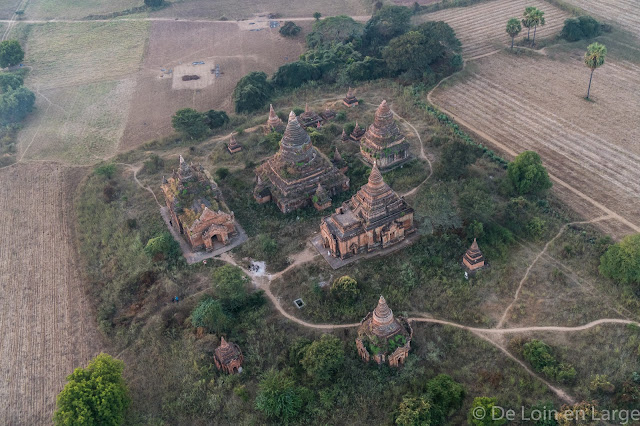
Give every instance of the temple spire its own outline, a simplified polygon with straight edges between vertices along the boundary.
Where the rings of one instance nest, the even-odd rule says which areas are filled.
[[[270,108],[269,119],[272,119],[277,118],[275,111],[272,104],[270,104]]]
[[[392,323],[394,319],[393,313],[387,304],[385,299],[381,294],[378,304],[373,313],[373,319],[378,326],[383,326]]]
[[[221,338],[220,347],[223,348],[227,347],[228,345],[228,344],[224,337],[222,336]]]
[[[377,161],[374,161],[374,163],[370,174],[368,180],[368,184],[371,186],[376,187],[381,185],[385,183],[377,165]]]

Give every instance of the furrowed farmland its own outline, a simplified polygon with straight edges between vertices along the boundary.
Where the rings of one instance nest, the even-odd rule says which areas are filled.
[[[463,47],[463,58],[469,59],[499,50],[511,41],[505,30],[505,25],[508,19],[513,17],[520,18],[526,7],[531,6],[537,7],[545,12],[546,24],[537,28],[536,41],[558,34],[561,30],[565,19],[572,15],[544,1],[538,0],[531,1],[527,0],[498,0],[489,2],[483,2],[477,5],[466,7],[445,9],[437,12],[424,15],[417,17],[418,22],[431,21],[445,21],[453,28]],[[528,35],[525,27],[516,40],[518,40]],[[533,36],[533,28],[530,35]]]
[[[57,394],[65,383],[65,378],[77,367],[85,363],[99,351],[97,328],[90,304],[85,294],[85,286],[79,274],[73,241],[73,194],[84,173],[84,169],[65,167],[48,163],[14,165],[0,171],[0,202],[3,206],[0,216],[0,231],[3,235],[0,255],[0,327],[3,331],[0,342],[0,418],[3,424],[12,425],[50,424]]]
[[[505,53],[480,59],[457,81],[448,81],[430,96],[433,102],[455,116],[463,125],[487,135],[517,153],[526,150],[534,150],[539,153],[551,173],[609,208],[633,224],[640,224],[640,212],[637,207],[637,195],[640,190],[640,170],[636,167],[640,160],[640,149],[636,142],[640,137],[640,111],[637,107],[640,103],[640,67],[632,63],[612,60],[600,69],[594,79],[592,97],[596,102],[584,101],[590,71],[582,63],[579,51],[564,60],[555,60],[545,57],[519,57]]]

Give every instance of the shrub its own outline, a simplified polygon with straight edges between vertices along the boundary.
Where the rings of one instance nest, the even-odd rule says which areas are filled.
[[[566,19],[560,36],[569,41],[577,41],[583,39],[587,39],[595,37],[601,34],[602,31],[601,24],[596,20],[590,16],[581,16],[579,17]]]
[[[113,163],[110,163],[106,164],[100,165],[95,168],[95,174],[102,177],[107,179],[111,179],[115,173],[116,169],[116,165]]]
[[[542,193],[551,188],[552,183],[539,155],[533,151],[524,151],[515,158],[508,166],[507,171],[507,175],[515,191],[520,195],[535,194]]]
[[[233,98],[235,105],[235,109],[237,113],[249,113],[257,110],[265,106],[273,93],[273,89],[271,85],[267,80],[267,75],[263,72],[252,72],[240,79],[235,88],[233,94]]]
[[[149,239],[144,249],[147,254],[155,260],[160,260],[164,259],[173,263],[180,257],[180,248],[179,243],[176,242],[168,231],[164,231],[159,236]]]
[[[494,397],[476,397],[474,400],[468,415],[468,424],[476,426],[498,426],[507,423],[507,420],[503,418],[496,419],[494,420],[492,415],[494,410],[494,407],[497,406],[497,399]]]
[[[220,302],[210,297],[205,297],[191,313],[191,322],[193,326],[205,328],[208,332],[219,334],[229,328],[230,324],[230,319],[225,313]]]
[[[225,308],[231,311],[237,310],[245,303],[248,294],[247,289],[248,277],[244,274],[240,268],[230,265],[224,265],[214,270],[212,276],[216,294]]]
[[[0,43],[0,67],[4,68],[16,65],[20,63],[24,58],[24,52],[21,47],[17,40],[5,40]]]
[[[57,408],[53,417],[54,425],[108,425],[117,426],[123,424],[125,412],[130,403],[127,386],[122,375],[125,363],[106,354],[101,353],[89,363],[86,368],[76,368],[72,374],[67,377],[67,383],[57,398]]]
[[[346,301],[351,302],[357,298],[360,292],[357,281],[353,278],[349,276],[343,276],[336,279],[333,283],[331,287],[331,292],[337,299]]]
[[[164,166],[164,161],[161,157],[156,154],[151,154],[148,160],[144,161],[144,170],[151,174],[155,173],[161,170]]]
[[[313,342],[304,349],[304,355],[300,361],[300,363],[309,377],[318,383],[326,383],[332,380],[336,373],[340,371],[345,359],[342,341],[334,336],[325,333],[320,339]]]
[[[144,4],[149,7],[155,8],[160,7],[164,5],[164,0],[144,0]]]
[[[298,25],[291,21],[286,21],[279,31],[280,34],[286,37],[294,37],[300,33],[301,29]]]
[[[620,242],[610,246],[602,256],[601,255],[599,270],[601,274],[607,277],[626,284],[640,284],[640,234],[635,234],[624,237]]]
[[[296,419],[301,414],[303,407],[303,390],[295,385],[294,381],[284,372],[280,372],[273,370],[269,370],[263,377],[258,386],[259,390],[255,402],[256,408],[264,413],[270,420],[278,420],[283,423],[288,423]]]
[[[215,173],[221,180],[224,180],[230,173],[229,169],[227,168],[222,167],[218,169],[217,169]]]
[[[174,129],[178,132],[192,139],[198,139],[204,137],[208,132],[207,118],[205,114],[199,112],[191,108],[185,108],[177,111],[176,113],[172,118],[172,124]]]
[[[229,118],[226,112],[224,111],[209,110],[206,114],[205,121],[209,128],[213,129],[221,127],[229,122]]]
[[[551,379],[564,383],[573,383],[577,374],[572,365],[560,363],[554,356],[550,347],[540,340],[533,339],[523,346],[523,356],[532,366],[535,370],[542,373]]]

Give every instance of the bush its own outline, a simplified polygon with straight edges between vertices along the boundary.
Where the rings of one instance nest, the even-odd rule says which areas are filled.
[[[280,34],[286,37],[294,37],[300,33],[301,29],[298,25],[291,21],[286,21],[279,31]]]
[[[191,313],[191,322],[193,326],[206,328],[207,332],[219,334],[227,330],[230,325],[230,319],[225,313],[220,302],[210,297],[205,297]]]
[[[620,242],[610,246],[602,256],[601,255],[599,270],[602,275],[625,284],[640,284],[640,234],[635,234],[624,237]]]
[[[225,265],[215,269],[212,275],[214,288],[216,293],[224,307],[230,311],[236,311],[245,303],[248,294],[247,290],[248,278],[239,267],[229,265]]]
[[[263,72],[251,72],[242,78],[237,84],[233,93],[233,98],[235,105],[235,109],[237,113],[249,113],[262,108],[267,104],[273,92],[273,88],[267,80],[267,75]]]
[[[181,249],[179,245],[168,231],[166,231],[156,237],[149,239],[144,249],[147,254],[155,260],[166,260],[171,263],[175,263],[179,257]]]
[[[122,375],[124,367],[124,363],[102,352],[88,364],[87,368],[76,368],[72,374],[67,377],[67,383],[57,398],[57,408],[54,414],[53,419],[55,425],[107,425],[118,426],[123,424],[125,412],[131,401],[128,395],[128,390]]]
[[[192,139],[199,139],[205,136],[208,132],[209,128],[207,124],[207,119],[206,115],[191,108],[185,108],[177,111],[175,115],[172,118],[172,124],[174,129],[178,132]]]
[[[0,96],[0,124],[5,125],[13,123],[17,123],[21,121],[33,110],[33,106],[35,102],[35,94],[30,90],[23,86],[21,86],[16,89],[7,88]]]
[[[579,17],[566,19],[560,36],[569,41],[576,41],[595,37],[601,34],[602,32],[601,24],[596,20],[590,16],[581,16]]]
[[[515,158],[508,166],[507,171],[507,175],[516,193],[521,195],[534,194],[540,194],[551,188],[552,183],[539,155],[533,151],[524,151]]]
[[[507,419],[501,418],[494,420],[492,415],[494,409],[497,405],[497,399],[493,397],[476,397],[474,400],[468,415],[468,424],[475,426],[499,426],[507,423]]]
[[[156,8],[160,7],[164,5],[164,0],[144,0],[144,4],[149,7]]]
[[[144,170],[151,174],[155,173],[163,169],[164,165],[164,161],[161,157],[156,154],[151,154],[148,160],[144,161]]]
[[[258,386],[259,390],[255,402],[256,408],[264,413],[270,420],[278,420],[283,423],[288,423],[296,419],[301,414],[303,407],[303,390],[295,385],[294,381],[283,372],[272,370],[265,374]]]
[[[571,383],[575,380],[577,373],[573,366],[561,363],[555,358],[550,347],[540,340],[533,339],[523,346],[523,356],[532,366],[535,370],[542,373],[549,378],[564,383]]]
[[[21,47],[17,40],[5,40],[0,43],[0,67],[4,68],[16,65],[20,63],[24,58],[24,52]]]
[[[95,174],[102,177],[107,179],[111,179],[115,173],[116,169],[116,165],[113,163],[110,163],[106,164],[100,165],[95,168]]]
[[[321,78],[321,71],[315,66],[306,62],[300,61],[290,63],[286,64],[278,68],[272,79],[273,84],[278,87],[289,87],[291,88],[298,87],[307,82]]]
[[[229,122],[229,118],[226,112],[224,111],[209,110],[206,114],[206,118],[205,119],[206,123],[210,129],[213,129],[221,127]]]
[[[315,341],[306,347],[300,363],[309,377],[318,383],[329,383],[341,369],[345,359],[342,341],[334,336],[325,333],[320,339]]]
[[[357,281],[353,278],[349,276],[343,276],[336,279],[333,283],[331,287],[331,292],[337,299],[346,301],[347,302],[351,302],[357,298],[360,292]]]
[[[230,170],[227,168],[222,167],[218,169],[215,172],[219,179],[223,180],[230,174]]]

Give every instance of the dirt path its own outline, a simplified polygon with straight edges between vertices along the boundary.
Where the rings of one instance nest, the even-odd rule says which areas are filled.
[[[558,233],[553,238],[547,242],[543,248],[534,259],[526,270],[526,271],[518,286],[513,300],[505,310],[496,327],[501,328],[506,320],[508,314],[518,299],[520,293],[524,283],[527,279],[531,270],[536,264],[540,258],[544,255],[548,248],[555,240],[561,236],[565,229],[572,225],[583,224],[588,224],[611,218],[609,215],[605,215],[586,221],[580,221],[568,223],[562,226]]]
[[[26,19],[16,20],[17,15],[14,14],[13,18],[8,20],[0,20],[0,23],[6,23],[10,26],[17,22],[21,23],[30,24],[68,23],[117,22],[127,21],[132,22],[146,21],[153,22],[176,22],[199,23],[218,23],[241,22],[241,21],[218,20],[208,19],[171,18],[167,17],[162,18],[154,17],[128,18],[106,19],[44,19],[40,20],[36,19]],[[297,18],[286,18],[286,20],[296,22],[315,21],[316,19],[312,17],[299,17]],[[357,15],[350,17],[357,21],[366,21],[370,19],[371,15]],[[278,21],[284,20],[285,18],[275,19],[258,18],[249,20],[252,22],[268,22],[273,20]],[[9,29],[9,27],[5,32],[3,40],[6,39]],[[25,3],[29,0],[25,0]]]

